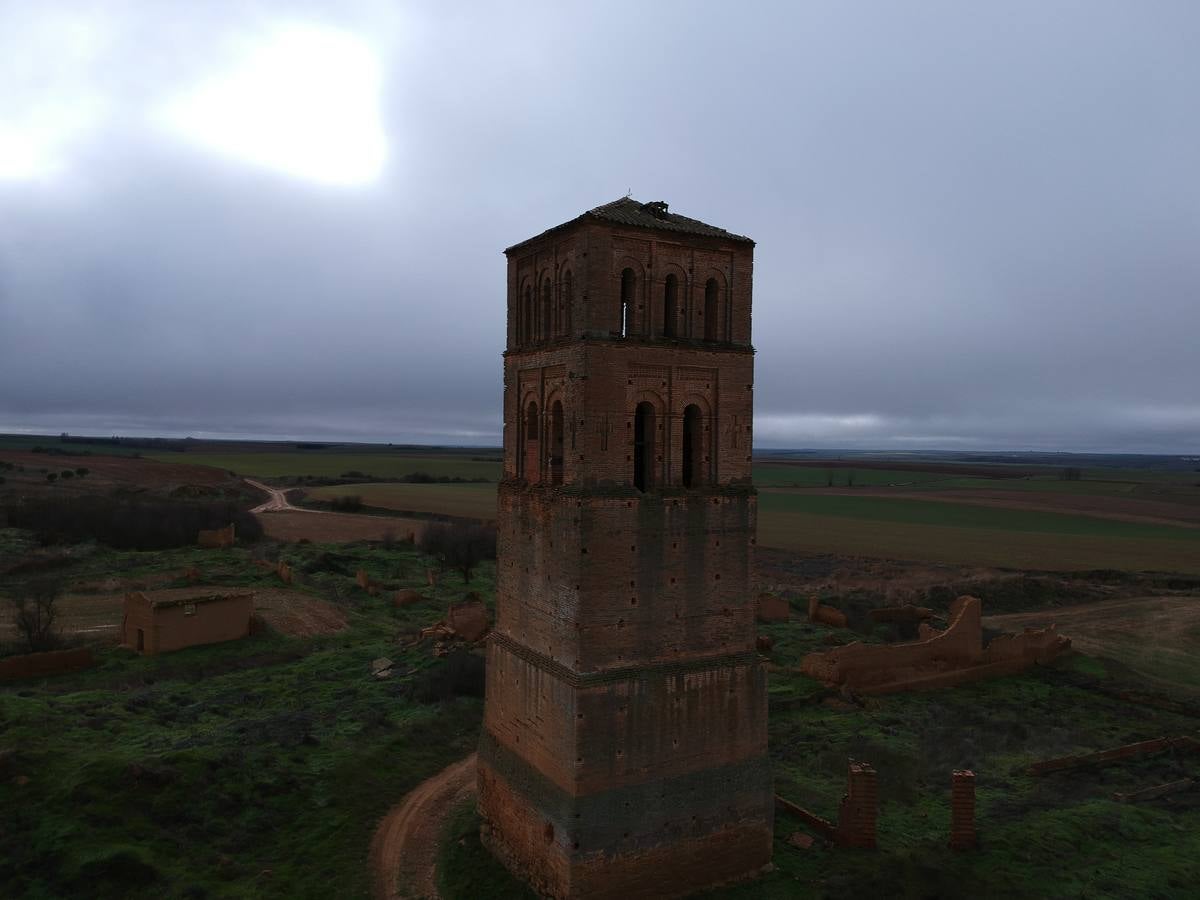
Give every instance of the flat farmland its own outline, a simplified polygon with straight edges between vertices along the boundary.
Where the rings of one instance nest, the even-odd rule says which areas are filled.
[[[492,483],[482,484],[427,484],[381,483],[326,486],[307,491],[307,496],[315,500],[327,501],[346,496],[359,496],[367,506],[404,512],[416,512],[492,520],[496,515],[496,485]]]
[[[292,450],[279,452],[200,452],[151,454],[151,458],[178,463],[183,462],[235,472],[239,475],[263,478],[310,476],[335,479],[353,471],[378,479],[399,478],[419,471],[434,477],[499,480],[502,466],[498,461],[490,461],[481,454],[479,458],[457,453],[418,455],[386,452],[352,453]]]
[[[998,516],[1016,511],[933,503],[952,515],[938,516],[938,510],[919,510],[898,500],[883,500],[876,506],[856,504],[805,511],[801,503],[779,503],[766,491],[761,497],[757,539],[762,546],[807,553],[822,553],[1049,571],[1109,569],[1164,571],[1200,574],[1200,530],[1138,525],[1088,517],[1038,513]]]

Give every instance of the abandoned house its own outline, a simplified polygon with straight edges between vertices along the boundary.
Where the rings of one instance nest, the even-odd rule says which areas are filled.
[[[498,500],[497,620],[489,643],[486,712],[478,759],[482,838],[494,853],[542,894],[558,897],[653,897],[681,895],[760,871],[771,859],[773,802],[767,747],[767,682],[755,650],[755,600],[750,588],[757,497],[751,481],[753,378],[750,295],[754,241],[669,211],[667,205],[623,197],[507,249],[508,344],[504,356],[504,473]]]
[[[141,592],[127,592],[124,599],[121,643],[141,654],[148,655],[179,650],[191,646],[222,642],[246,637],[250,634],[254,603],[253,593],[198,595],[193,591],[163,591],[151,596]]]

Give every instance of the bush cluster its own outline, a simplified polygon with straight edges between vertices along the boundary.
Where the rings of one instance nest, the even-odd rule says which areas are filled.
[[[221,528],[233,522],[239,539],[254,541],[262,537],[262,527],[254,516],[234,503],[225,501],[193,502],[138,498],[121,498],[105,496],[79,496],[12,500],[3,509],[11,526],[33,531],[44,545],[94,540],[116,549],[135,550],[155,550],[194,544],[199,530]]]
[[[419,545],[422,551],[438,560],[443,567],[455,569],[462,573],[466,582],[470,583],[472,570],[485,559],[495,559],[497,537],[495,528],[472,522],[460,522],[446,523],[438,522],[427,525],[422,534]]]

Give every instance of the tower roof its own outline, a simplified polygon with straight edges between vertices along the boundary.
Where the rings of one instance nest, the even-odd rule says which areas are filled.
[[[540,238],[585,220],[595,220],[642,228],[715,238],[752,244],[753,240],[745,236],[735,234],[721,228],[669,211],[667,203],[658,201],[644,203],[629,197],[623,197],[592,209],[573,219],[545,231],[538,235],[515,244],[506,249],[505,254]]]

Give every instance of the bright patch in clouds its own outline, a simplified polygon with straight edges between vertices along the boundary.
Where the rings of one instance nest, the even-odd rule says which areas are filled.
[[[102,121],[109,105],[95,68],[110,39],[110,30],[99,17],[70,12],[35,15],[23,6],[0,11],[0,181],[38,179],[53,175],[63,169],[70,151]]]
[[[348,185],[369,182],[378,176],[385,158],[386,142],[380,119],[381,66],[369,45],[348,32],[326,27],[295,25],[275,29],[264,41],[239,43],[229,69],[168,101],[162,119],[176,133],[218,153],[317,182]]]

